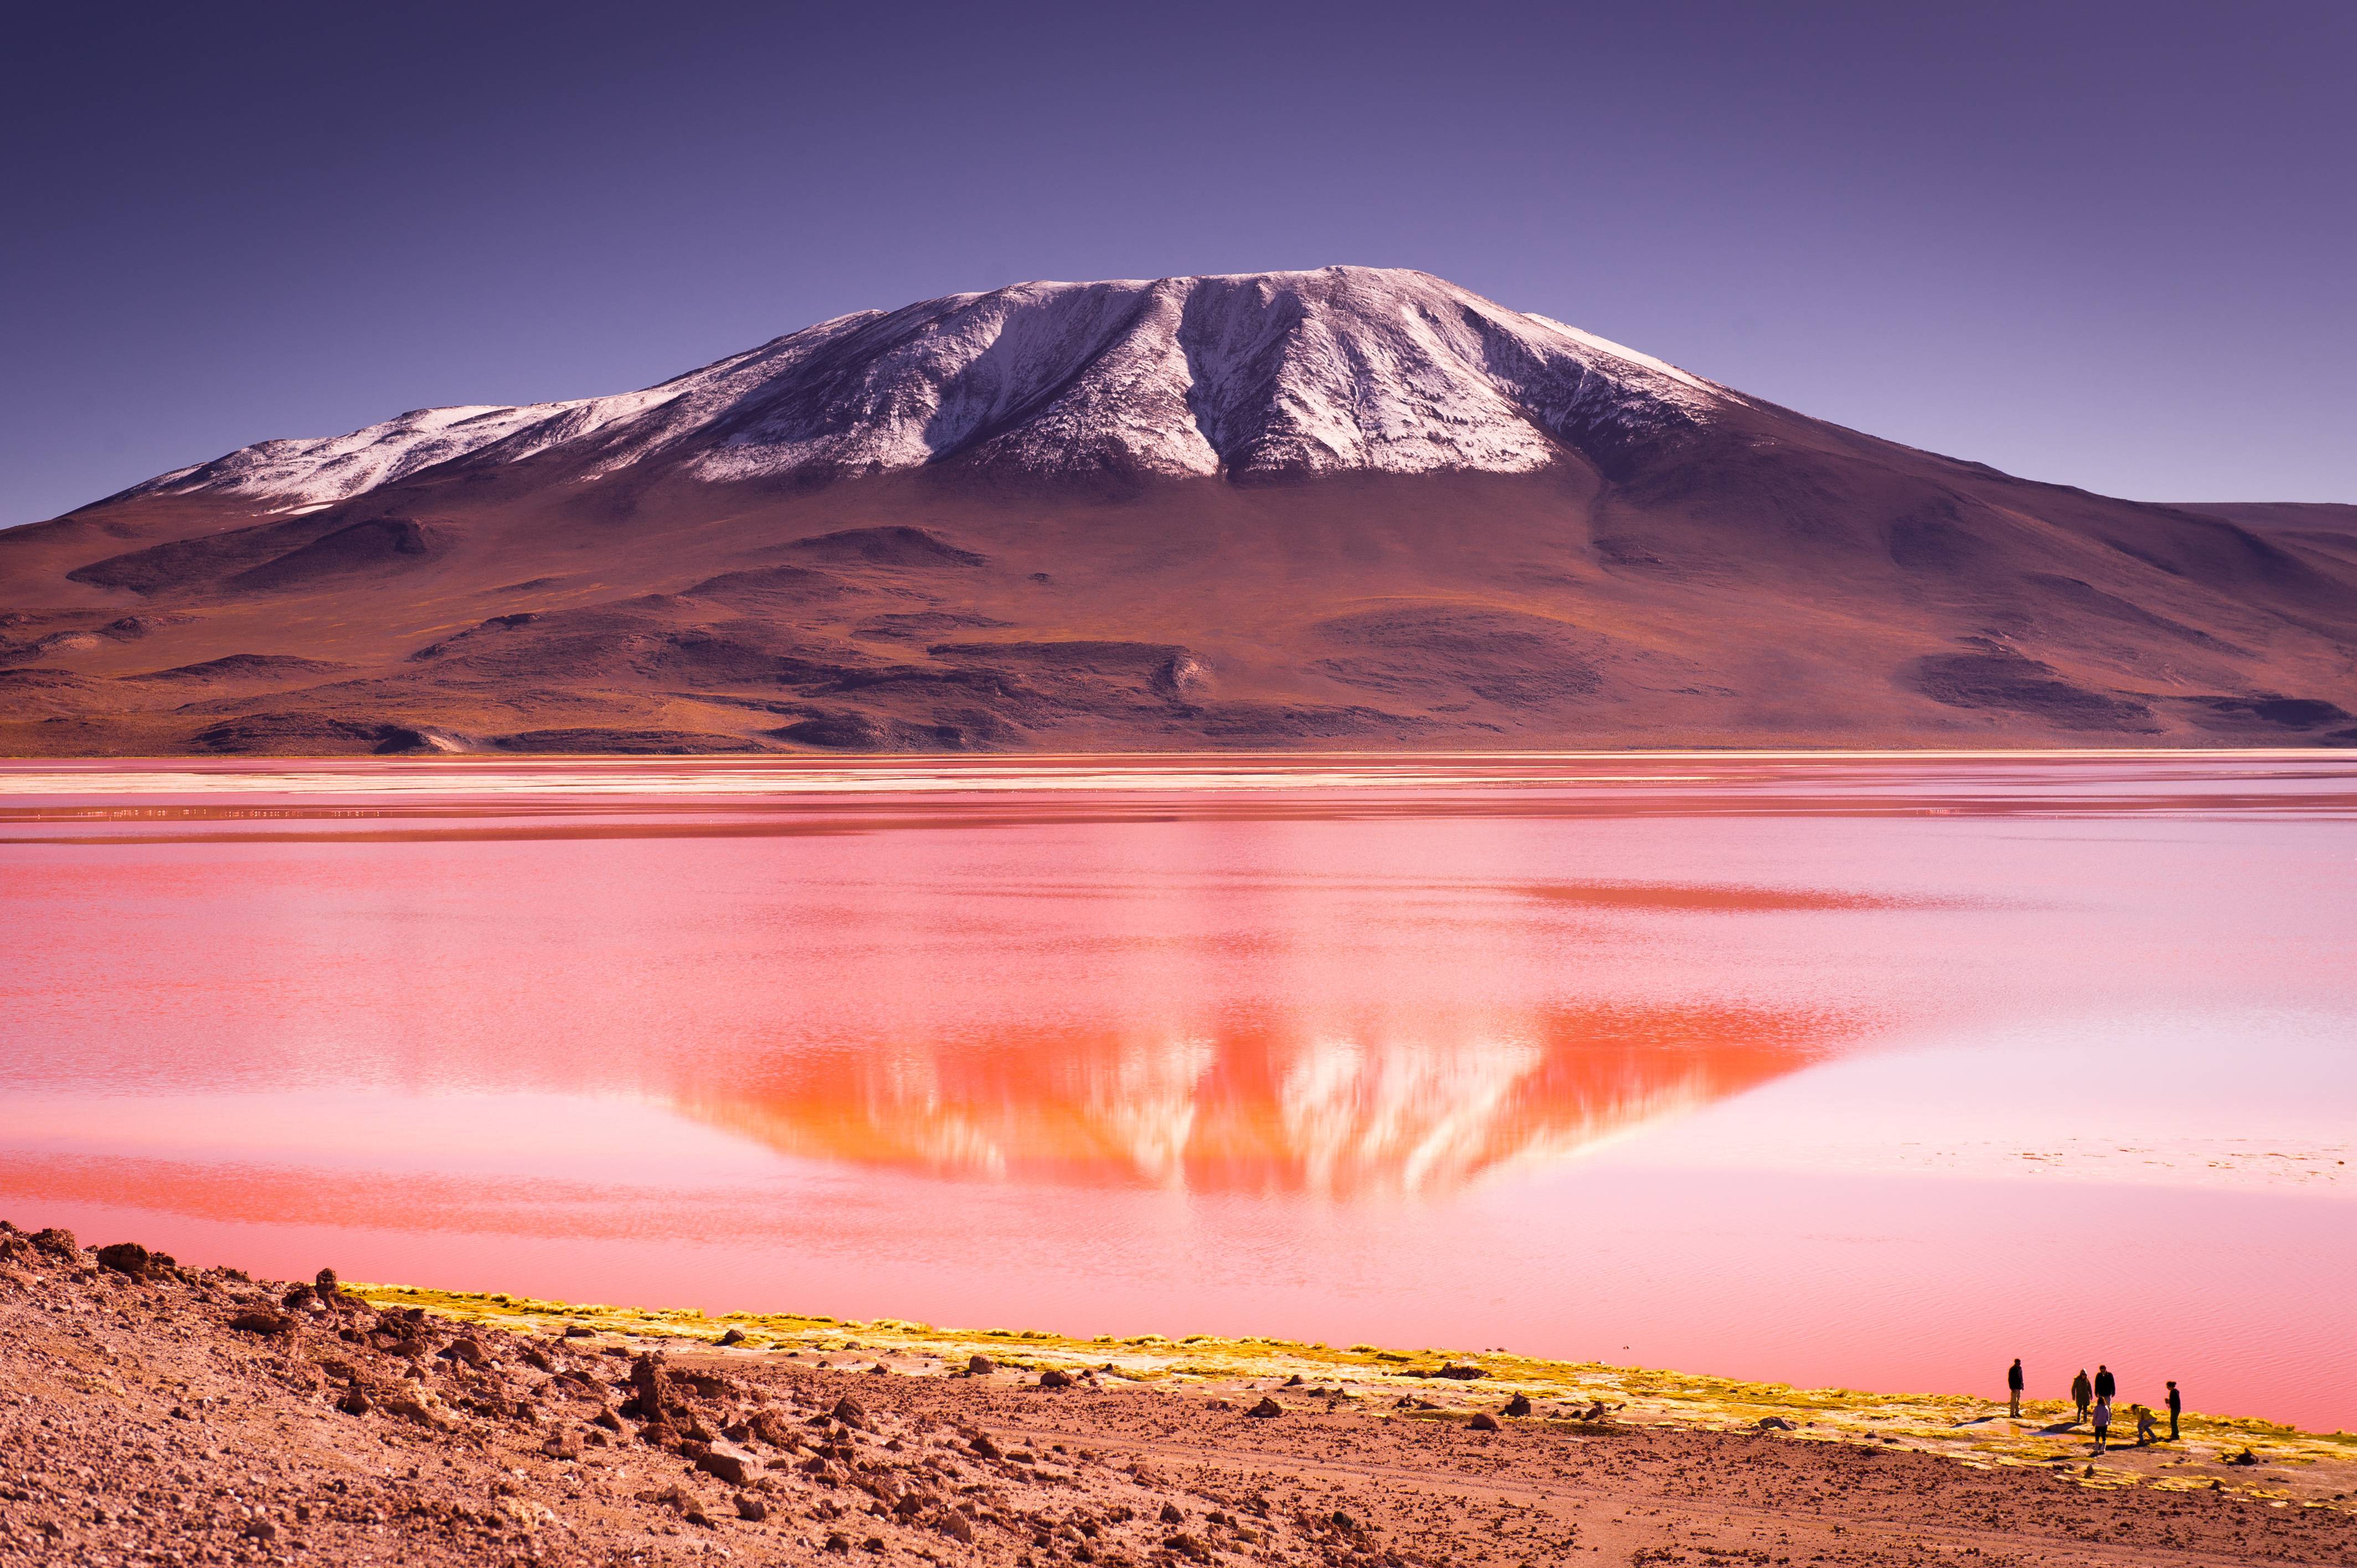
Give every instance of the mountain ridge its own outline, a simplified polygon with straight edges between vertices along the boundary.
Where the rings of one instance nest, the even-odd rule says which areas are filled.
[[[1315,272],[1007,286],[823,322],[638,392],[552,404],[419,410],[339,437],[260,443],[0,536],[0,749],[21,754],[457,749],[615,751],[1361,746],[1365,747],[2357,744],[2357,552],[2336,510],[2136,504],[2020,478],[1816,420],[1419,273],[1334,267]]]

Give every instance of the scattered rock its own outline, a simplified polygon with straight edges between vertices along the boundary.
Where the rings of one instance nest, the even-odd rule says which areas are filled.
[[[739,1518],[746,1520],[759,1522],[766,1520],[769,1515],[769,1508],[761,1499],[748,1493],[738,1492],[733,1498],[734,1506]]]
[[[1792,1431],[1796,1429],[1793,1423],[1782,1417],[1772,1414],[1760,1418],[1756,1424],[1760,1430]]]
[[[970,1440],[968,1446],[974,1455],[985,1459],[996,1459],[1002,1457],[1002,1452],[987,1434],[978,1434]]]
[[[1062,1390],[1073,1386],[1074,1380],[1070,1375],[1059,1369],[1051,1369],[1043,1372],[1040,1376],[1038,1386],[1049,1390]]]
[[[939,1522],[941,1531],[963,1544],[971,1544],[974,1538],[974,1525],[963,1514],[951,1510],[944,1513]],[[830,1537],[830,1550],[834,1550],[831,1542],[834,1538]]]
[[[1168,1524],[1184,1523],[1185,1516],[1174,1504],[1165,1502],[1158,1512],[1159,1521]]]
[[[1283,1408],[1272,1397],[1264,1396],[1262,1400],[1247,1412],[1248,1416],[1265,1419],[1277,1417],[1284,1413]]]
[[[747,1337],[741,1330],[732,1326],[720,1337],[717,1343],[723,1347],[731,1347],[743,1343]]]
[[[974,1376],[986,1376],[994,1373],[998,1369],[996,1362],[988,1357],[978,1353],[971,1356],[965,1369],[967,1374]]]
[[[699,1451],[693,1454],[693,1462],[698,1469],[732,1487],[743,1488],[759,1475],[759,1462],[754,1455],[729,1446],[697,1444]]]
[[[1438,1378],[1460,1380],[1469,1380],[1486,1378],[1489,1374],[1486,1369],[1468,1365],[1450,1363],[1444,1366],[1431,1375]]]
[[[1529,1417],[1533,1412],[1533,1404],[1525,1394],[1517,1393],[1505,1405],[1502,1413],[1511,1417]]]
[[[583,1338],[594,1337],[595,1331],[580,1324],[574,1323],[566,1325],[563,1331],[563,1338]]]
[[[237,1331],[264,1336],[276,1336],[289,1331],[293,1326],[292,1320],[277,1313],[264,1309],[255,1309],[238,1314],[230,1320],[229,1326]]]
[[[863,1431],[868,1428],[868,1416],[865,1409],[855,1401],[846,1396],[838,1400],[830,1413],[834,1419],[845,1426]]]
[[[1500,1423],[1496,1418],[1487,1412],[1477,1412],[1469,1423],[1469,1428],[1474,1431],[1495,1432],[1501,1430]]]

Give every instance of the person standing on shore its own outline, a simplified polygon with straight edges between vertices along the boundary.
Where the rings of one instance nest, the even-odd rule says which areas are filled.
[[[2072,1382],[2071,1391],[2076,1412],[2072,1425],[2087,1421],[2093,1396],[2093,1390],[2087,1371],[2082,1368]]]
[[[2021,1403],[2024,1386],[2024,1375],[2020,1358],[2015,1358],[2007,1372],[2007,1385],[2009,1396],[2009,1412],[2012,1418],[2018,1419],[2021,1413]]]
[[[2112,1410],[2110,1395],[2098,1393],[2093,1407],[2093,1418],[2094,1440],[2094,1452],[2099,1454],[2105,1451]]]
[[[2166,1403],[2169,1417],[2169,1440],[2173,1442],[2179,1439],[2181,1411],[2181,1396],[2175,1380],[2171,1380],[2165,1383],[2168,1391]]]
[[[2116,1379],[2105,1364],[2099,1363],[2093,1384],[2093,1392],[2098,1401],[2108,1402],[2117,1397]]]

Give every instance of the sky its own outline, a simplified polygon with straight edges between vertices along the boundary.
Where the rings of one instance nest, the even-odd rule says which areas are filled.
[[[422,405],[537,402],[635,389],[833,315],[1011,283],[1363,264],[1418,267],[1812,414],[2025,475],[2142,499],[2357,500],[2357,5],[2342,4],[1590,5],[772,5],[473,3],[464,5],[20,7],[0,73],[0,526],[58,514],[155,474],[269,437],[338,434]]]

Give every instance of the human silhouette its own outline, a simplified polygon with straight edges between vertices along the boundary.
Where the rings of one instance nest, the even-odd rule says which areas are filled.
[[[2024,1374],[2020,1359],[2016,1357],[2007,1371],[2007,1385],[2009,1396],[2009,1414],[2018,1420],[2021,1413],[2021,1403],[2024,1386]]]
[[[2097,1400],[2107,1402],[2115,1398],[2117,1393],[2116,1380],[2106,1365],[2099,1363],[2093,1384],[2093,1391]]]
[[[2169,1441],[2177,1441],[2179,1437],[2182,1402],[2180,1393],[2175,1381],[2171,1380],[2166,1383],[2168,1391],[2166,1403],[2169,1417]]]
[[[2093,1391],[2087,1371],[2082,1368],[2072,1381],[2071,1391],[2076,1411],[2073,1424],[2083,1423],[2088,1419]]]
[[[2095,1453],[2102,1453],[2105,1451],[2112,1412],[2111,1398],[2107,1395],[2099,1393],[2093,1407],[2093,1418]]]

